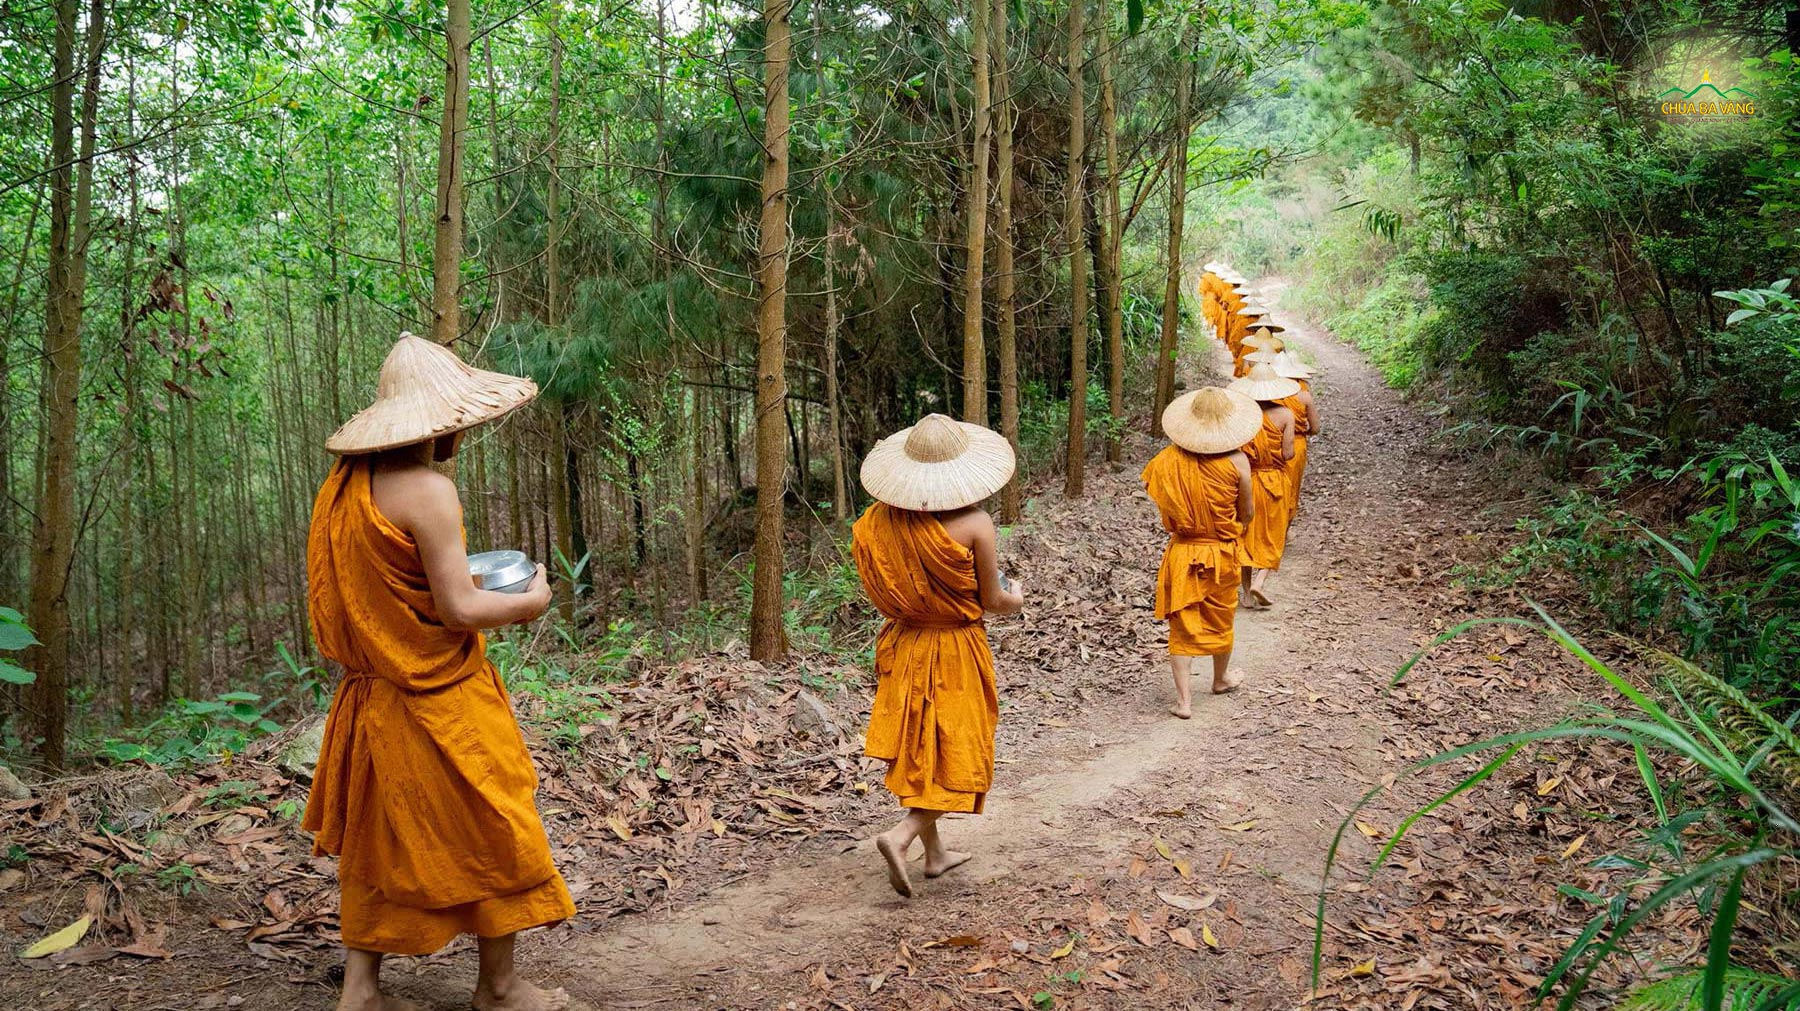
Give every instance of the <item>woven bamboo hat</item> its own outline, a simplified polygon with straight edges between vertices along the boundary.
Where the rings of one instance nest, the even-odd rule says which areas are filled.
[[[1219,274],[1230,271],[1229,266],[1219,261],[1211,261],[1203,265],[1203,270],[1209,273]]]
[[[919,511],[944,511],[977,503],[1003,488],[1015,472],[1015,455],[1007,439],[983,426],[957,421],[943,414],[933,414],[879,442],[865,457],[859,474],[864,489],[879,501],[903,509]]]
[[[1299,384],[1292,379],[1281,377],[1269,363],[1257,363],[1245,377],[1234,380],[1227,388],[1258,401],[1272,401],[1297,394],[1300,390]]]
[[[1275,371],[1281,377],[1291,379],[1310,379],[1315,372],[1290,351],[1284,350],[1273,356],[1272,364]],[[1256,352],[1260,355],[1267,352]]]
[[[1176,397],[1165,409],[1162,416],[1163,431],[1177,446],[1195,453],[1212,454],[1228,452],[1238,449],[1255,437],[1262,424],[1262,412],[1253,399],[1228,388],[1204,387]]]
[[[1266,315],[1250,324],[1252,330],[1268,333],[1279,333],[1286,332],[1287,328]]]
[[[381,366],[375,402],[344,423],[326,442],[327,451],[340,455],[369,453],[427,441],[497,419],[535,399],[539,389],[531,379],[472,368],[444,346],[409,333],[403,333]]]
[[[1241,346],[1252,348],[1259,351],[1280,352],[1286,348],[1282,339],[1262,328],[1258,328],[1256,332],[1247,337],[1241,342]]]
[[[1271,310],[1267,306],[1256,303],[1250,303],[1236,311],[1238,316],[1254,317],[1259,317],[1268,315]]]
[[[1272,364],[1278,361],[1284,352],[1279,352],[1264,350],[1257,350],[1243,356],[1244,360],[1253,364],[1260,363],[1267,363]]]
[[[1227,271],[1220,274],[1220,277],[1235,288],[1242,288],[1248,286],[1250,282],[1243,276],[1235,272]]]

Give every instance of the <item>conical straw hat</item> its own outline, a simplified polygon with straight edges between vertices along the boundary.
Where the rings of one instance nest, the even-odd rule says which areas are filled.
[[[1165,409],[1162,416],[1163,431],[1177,446],[1195,453],[1212,454],[1228,452],[1238,449],[1255,437],[1262,424],[1262,412],[1253,399],[1226,388],[1204,387],[1176,397]]]
[[[864,489],[877,500],[902,509],[933,512],[955,509],[982,501],[1004,487],[1016,469],[1013,449],[1004,437],[982,426],[961,422],[941,414],[930,414],[916,424],[881,440],[865,457],[859,474]]]
[[[1226,281],[1235,288],[1241,288],[1249,285],[1249,281],[1243,276],[1234,272],[1225,272],[1220,275],[1222,279]]]
[[[1279,352],[1285,350],[1285,345],[1281,338],[1275,336],[1264,329],[1259,329],[1241,342],[1241,346],[1261,351]]]
[[[1219,274],[1230,271],[1229,266],[1219,261],[1211,261],[1203,265],[1203,270],[1210,273]]]
[[[1275,355],[1272,364],[1274,369],[1279,376],[1290,379],[1310,379],[1315,373],[1290,351],[1284,350]],[[1267,352],[1256,352],[1260,355]]]
[[[1254,365],[1247,375],[1232,382],[1227,388],[1258,401],[1274,401],[1300,392],[1299,384],[1292,379],[1280,377],[1269,363],[1259,363]]]
[[[1271,310],[1266,306],[1255,303],[1250,303],[1239,309],[1236,314],[1240,316],[1255,317],[1266,316]]]
[[[1244,360],[1253,364],[1260,363],[1268,363],[1272,364],[1278,361],[1283,352],[1279,352],[1264,350],[1257,350],[1243,356]]]
[[[414,444],[463,430],[498,418],[532,401],[539,391],[532,379],[472,368],[443,345],[403,332],[381,367],[375,402],[345,423],[326,442],[327,451],[340,455],[368,453]]]
[[[1250,324],[1252,330],[1267,333],[1277,333],[1286,332],[1287,328],[1270,317],[1265,316]]]

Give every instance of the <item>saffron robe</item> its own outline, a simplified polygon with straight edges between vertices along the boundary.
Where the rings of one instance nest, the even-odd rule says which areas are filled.
[[[1308,437],[1311,433],[1310,421],[1305,402],[1297,394],[1275,401],[1289,408],[1295,416],[1294,457],[1289,463],[1293,495],[1293,509],[1297,513],[1300,502],[1300,493],[1308,452]],[[1304,380],[1297,380],[1305,390]]]
[[[448,628],[440,619],[413,537],[381,514],[372,497],[370,459],[348,456],[337,463],[316,497],[308,542],[308,603],[313,634],[321,653],[346,668],[331,705],[303,827],[315,834],[314,853],[337,855],[341,894],[340,927],[347,948],[418,956],[436,951],[460,933],[499,936],[573,917],[574,903],[554,865],[535,803],[536,773],[498,673],[486,657],[484,638],[477,631]]]
[[[877,689],[863,753],[889,763],[884,785],[908,808],[980,813],[992,782],[998,699],[994,666],[984,628],[973,551],[950,537],[934,514],[876,503],[853,526],[853,554],[863,587],[871,603],[887,618],[876,640]]]
[[[1233,645],[1235,616],[1242,566],[1248,564],[1239,543],[1244,529],[1238,515],[1239,472],[1230,454],[1201,455],[1170,445],[1153,458],[1140,474],[1150,498],[1157,504],[1164,529],[1171,535],[1158,570],[1155,598],[1155,617],[1169,622],[1168,648],[1171,655],[1208,656],[1229,651]]]
[[[1280,426],[1269,418],[1269,405],[1265,403],[1262,427],[1254,438],[1243,447],[1251,467],[1254,511],[1243,538],[1244,550],[1252,567],[1265,569],[1279,569],[1294,508],[1294,484],[1289,461],[1282,460],[1282,436]]]

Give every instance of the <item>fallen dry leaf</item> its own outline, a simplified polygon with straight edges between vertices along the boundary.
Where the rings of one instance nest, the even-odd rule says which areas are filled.
[[[1381,837],[1384,833],[1381,829],[1361,820],[1357,820],[1354,824],[1359,831],[1367,837],[1372,839]]]
[[[1216,903],[1218,897],[1216,893],[1208,893],[1204,896],[1198,897],[1192,897],[1159,890],[1156,894],[1162,901],[1171,906],[1188,911],[1197,911],[1209,908]]]
[[[1166,842],[1159,837],[1154,839],[1154,846],[1159,855],[1168,861],[1173,859],[1172,850]]]
[[[1215,950],[1220,950],[1220,943],[1208,924],[1203,921],[1201,929],[1201,940],[1206,946]]]
[[[1542,797],[1547,795],[1555,789],[1561,782],[1561,777],[1552,777],[1539,786],[1536,791],[1538,797]]]
[[[1344,973],[1344,977],[1365,977],[1374,975],[1376,964],[1376,959],[1372,957],[1367,960],[1352,967]]]
[[[91,915],[83,915],[72,923],[19,951],[18,956],[22,959],[30,959],[41,958],[72,947],[84,937],[93,921]]]
[[[1190,950],[1198,950],[1200,945],[1196,940],[1191,930],[1186,926],[1170,929],[1168,934],[1172,942]]]
[[[1584,833],[1571,842],[1561,853],[1561,859],[1567,859],[1573,856],[1584,844],[1588,835]]]
[[[1070,934],[1065,944],[1050,953],[1051,959],[1059,959],[1067,957],[1073,952],[1076,942],[1074,934]]]
[[[1231,824],[1220,826],[1221,830],[1233,832],[1244,832],[1250,830],[1259,822],[1256,818]]]

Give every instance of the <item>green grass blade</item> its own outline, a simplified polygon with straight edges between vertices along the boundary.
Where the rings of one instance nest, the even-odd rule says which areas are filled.
[[[1553,966],[1538,989],[1536,996],[1539,1001],[1543,1000],[1574,963],[1587,949],[1606,922],[1610,915],[1608,910],[1604,909],[1595,916]]]
[[[1397,845],[1415,822],[1428,813],[1490,777],[1503,766],[1524,746],[1521,742],[1509,746],[1496,758],[1483,767],[1402,820],[1380,851],[1370,870],[1371,877],[1383,866]]]
[[[1663,794],[1657,777],[1648,757],[1647,751],[1642,744],[1633,744],[1637,766],[1657,813],[1659,823],[1667,823],[1668,814]]]
[[[1730,966],[1730,952],[1732,937],[1740,906],[1742,885],[1747,868],[1740,867],[1732,876],[1715,912],[1715,917],[1709,939],[1707,961],[1701,987],[1702,1011],[1723,1011],[1726,972]]]

